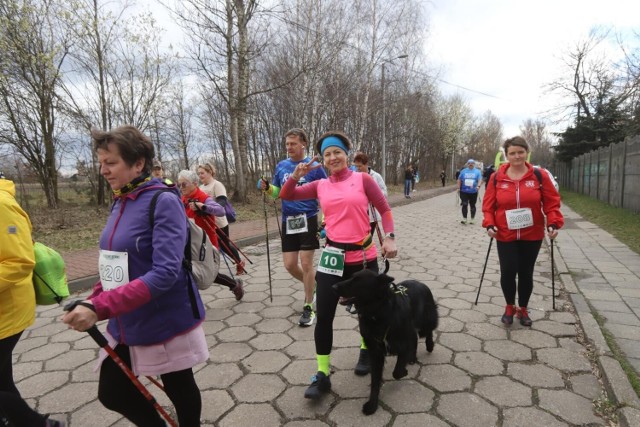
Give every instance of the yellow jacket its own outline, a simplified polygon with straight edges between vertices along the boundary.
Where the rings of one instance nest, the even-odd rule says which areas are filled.
[[[24,330],[35,322],[35,296],[32,281],[32,276],[35,260],[31,232],[32,228],[28,215],[24,212],[15,199],[15,184],[11,181],[0,178],[0,339],[14,335]]]

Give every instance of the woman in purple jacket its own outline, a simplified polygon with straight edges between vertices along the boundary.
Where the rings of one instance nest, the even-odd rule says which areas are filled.
[[[108,132],[93,129],[92,134],[102,174],[111,186],[115,199],[110,216],[100,238],[99,281],[83,306],[78,306],[63,317],[63,321],[78,331],[86,331],[99,320],[108,319],[107,337],[111,346],[137,375],[160,376],[167,394],[175,407],[180,426],[200,426],[201,396],[192,371],[192,367],[207,360],[209,355],[202,324],[205,312],[196,285],[182,265],[184,247],[187,239],[187,221],[177,188],[159,193],[151,225],[150,207],[152,196],[168,186],[159,179],[149,177],[155,150],[150,140],[133,126],[123,126]],[[164,422],[154,408],[114,363],[101,351],[101,360],[98,398],[104,406],[121,414],[138,426],[165,426]]]

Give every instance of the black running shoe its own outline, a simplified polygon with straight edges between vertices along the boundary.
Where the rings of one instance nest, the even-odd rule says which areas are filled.
[[[331,382],[329,377],[322,372],[318,371],[312,378],[312,382],[310,386],[305,390],[304,397],[308,399],[318,399],[324,394],[330,391],[331,387]]]

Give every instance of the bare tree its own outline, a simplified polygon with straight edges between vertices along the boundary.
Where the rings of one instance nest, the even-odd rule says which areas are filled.
[[[49,208],[58,208],[56,151],[60,145],[59,135],[60,131],[57,125],[57,95],[60,90],[61,70],[69,51],[71,41],[61,25],[62,13],[60,5],[56,0],[15,0],[0,2],[0,96],[0,143],[12,145],[25,159],[36,173],[45,193]]]

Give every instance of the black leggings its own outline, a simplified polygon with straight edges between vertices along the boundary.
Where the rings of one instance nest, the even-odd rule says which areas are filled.
[[[476,212],[476,204],[478,196],[478,193],[467,193],[460,191],[460,197],[462,205],[462,217],[467,218],[468,209],[468,205],[470,205],[471,218],[475,218]]]
[[[154,427],[166,427],[162,418],[153,406],[142,394],[111,358],[106,358],[101,366],[98,393],[99,400],[106,408],[121,414],[137,426]],[[160,376],[167,395],[174,405],[178,418],[178,424],[182,427],[200,427],[200,418],[202,405],[200,393],[191,368],[169,373]],[[125,345],[117,345],[114,350],[127,365],[131,366],[129,347]]]
[[[20,394],[14,383],[12,367],[12,353],[21,336],[23,331],[22,331],[17,334],[1,339],[0,340],[0,391],[4,391],[12,393],[20,397]]]
[[[516,240],[511,242],[503,242],[497,241],[497,247],[500,265],[501,275],[500,281],[503,293],[507,304],[511,305],[515,304],[516,288],[516,275],[518,278],[517,284],[518,302],[519,307],[527,307],[533,288],[533,275],[535,264],[542,242],[541,240],[531,241]]]
[[[317,322],[314,333],[316,350],[316,354],[321,355],[327,355],[331,353],[333,336],[333,322],[339,297],[332,289],[332,285],[343,280],[350,278],[354,273],[363,269],[363,263],[349,265],[345,265],[344,273],[342,277],[337,276],[320,272],[316,272],[316,316]],[[378,266],[377,259],[367,261],[367,268],[378,273]]]
[[[4,426],[3,421],[3,417],[9,422],[11,427],[45,427],[46,418],[35,411],[18,395],[14,393],[5,391],[0,391],[0,425]]]
[[[216,233],[220,242],[219,243],[219,249],[223,251],[233,258],[235,263],[241,261],[240,255],[234,245],[230,242],[229,231],[229,225],[222,228],[216,227]]]

